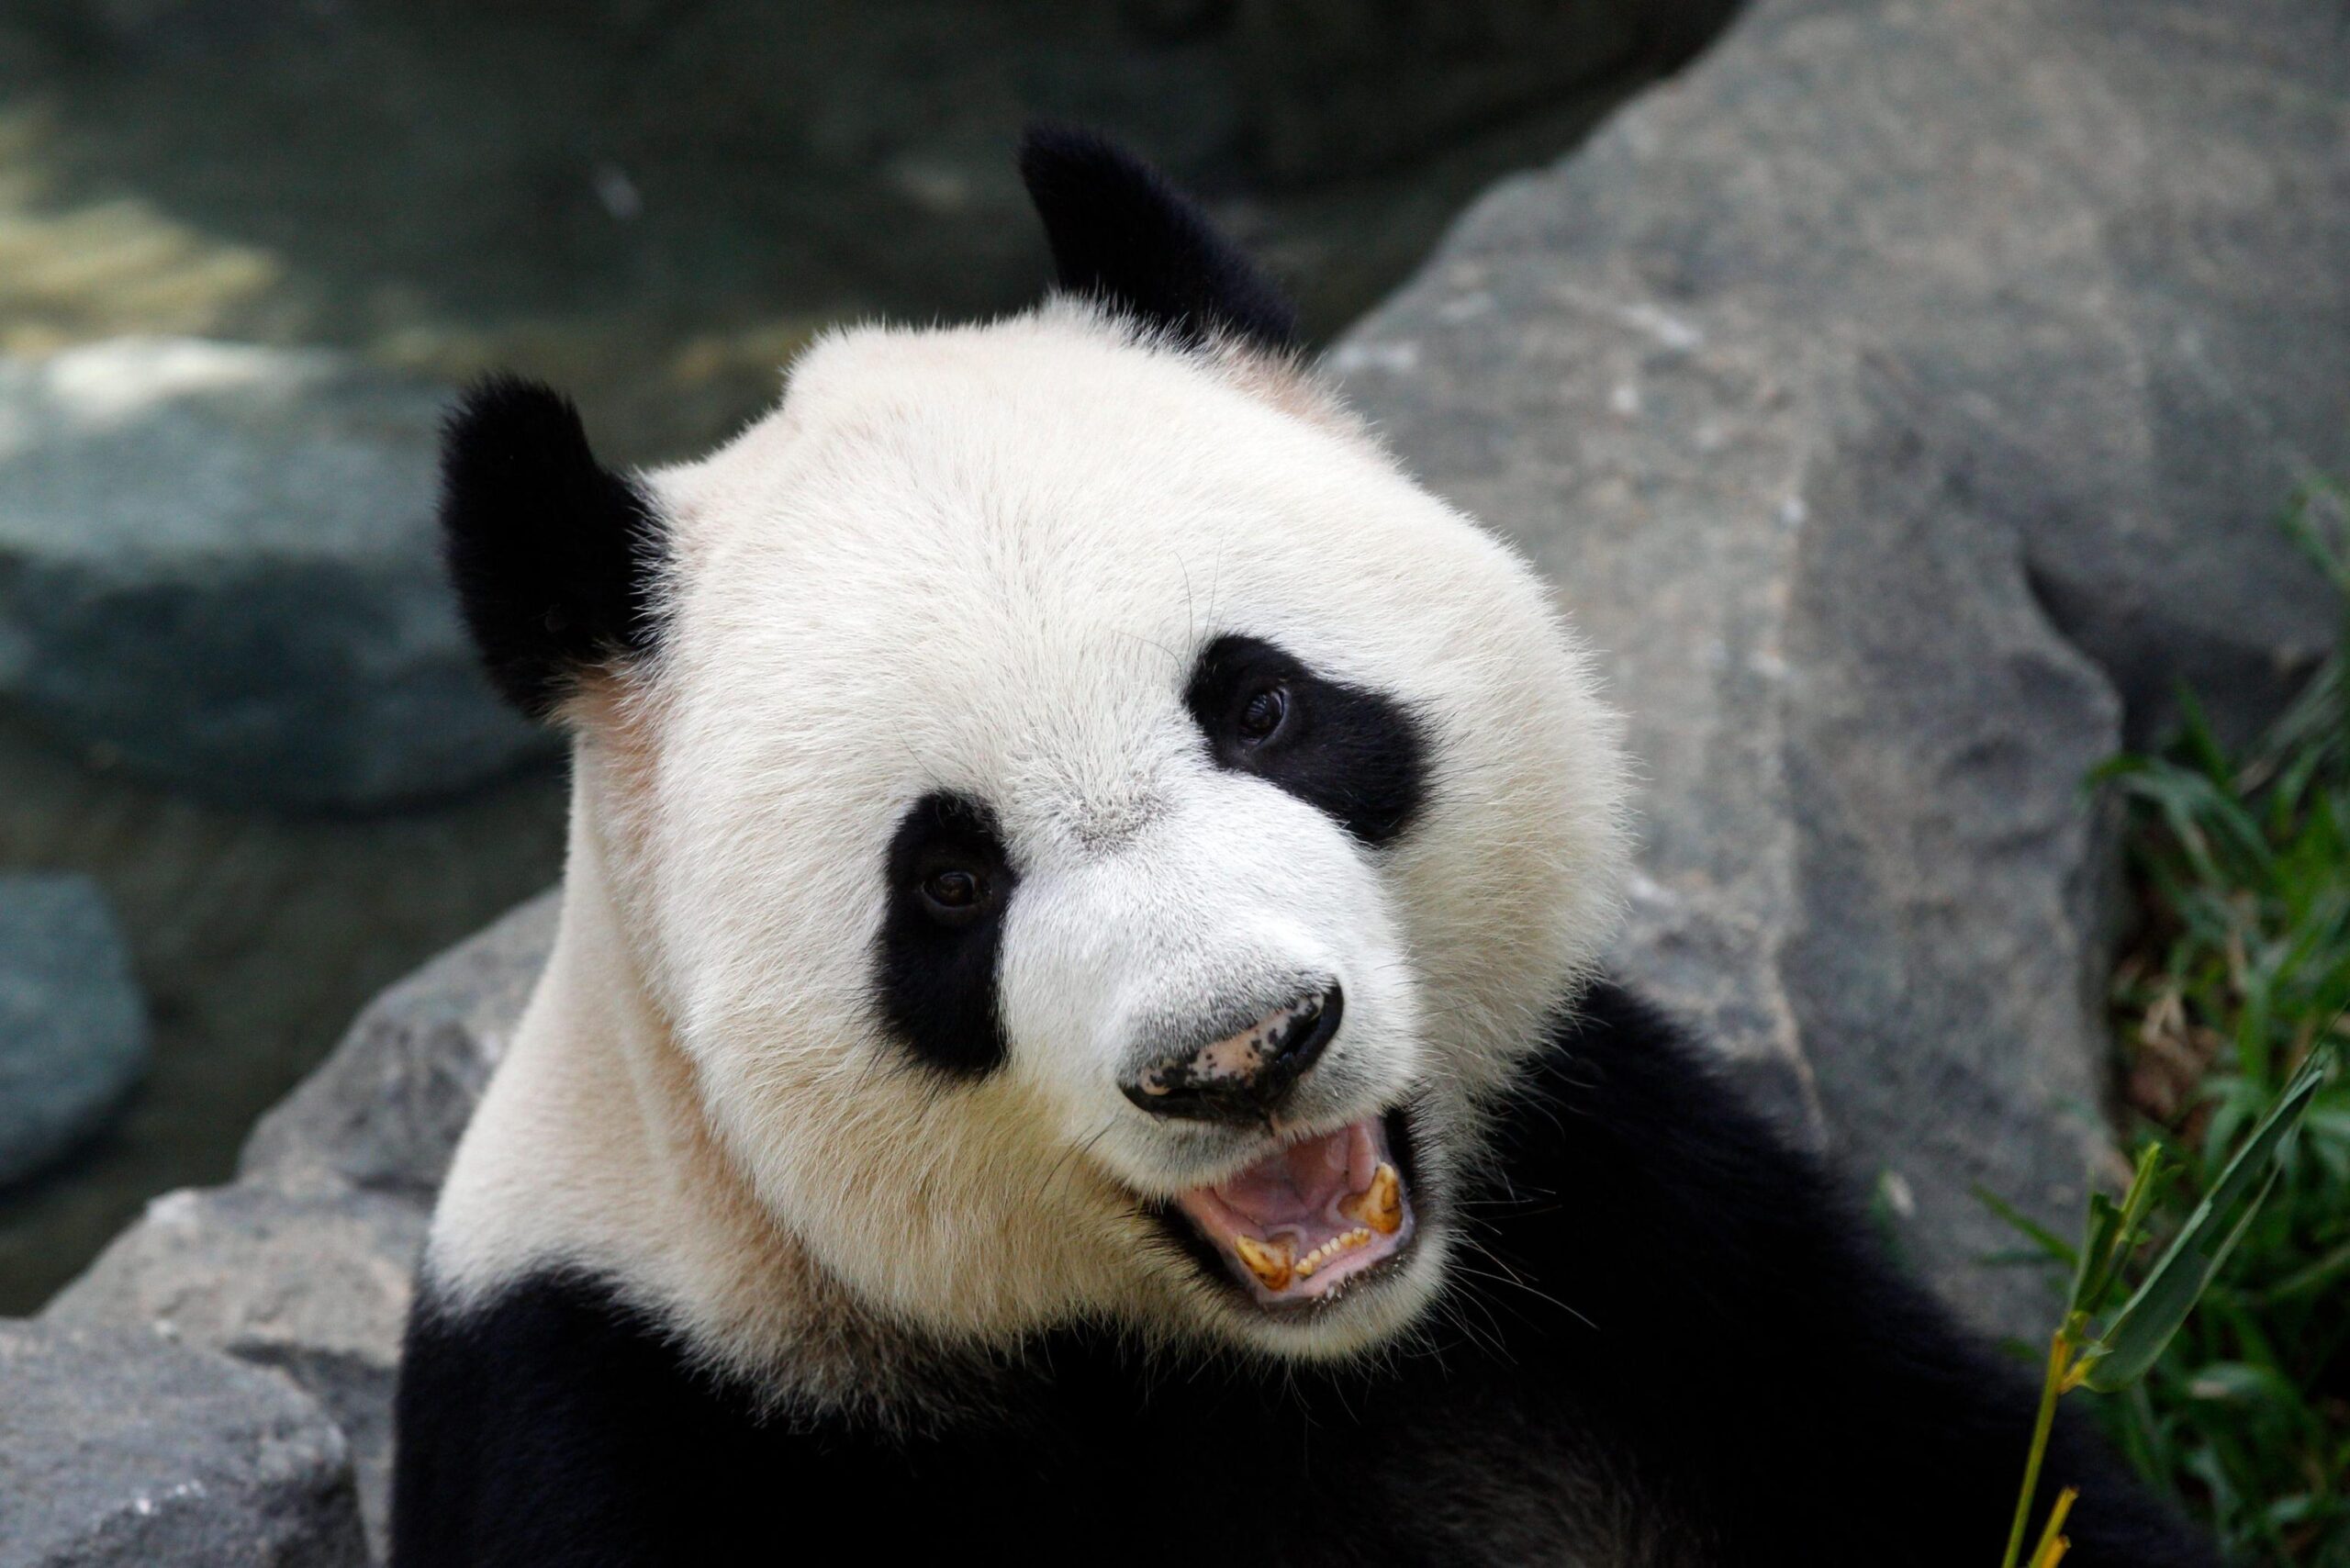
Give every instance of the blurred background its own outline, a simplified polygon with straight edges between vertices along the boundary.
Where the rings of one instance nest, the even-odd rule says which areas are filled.
[[[0,1315],[34,1311],[158,1192],[226,1179],[250,1123],[323,1055],[366,997],[558,874],[564,783],[553,746],[501,712],[473,673],[440,590],[429,535],[432,428],[446,386],[488,366],[518,367],[575,392],[606,455],[633,463],[692,454],[763,409],[795,346],[833,320],[987,315],[1035,298],[1046,263],[1008,156],[1021,120],[1039,112],[1110,128],[1186,181],[1297,290],[1311,333],[1323,342],[1404,278],[1463,204],[1499,173],[1555,158],[1628,93],[1688,59],[1728,20],[1732,0],[1627,6],[1508,0],[1126,0],[1122,4],[834,0],[9,0],[0,6]]]

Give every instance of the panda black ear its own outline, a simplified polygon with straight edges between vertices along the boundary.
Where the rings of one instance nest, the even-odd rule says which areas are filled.
[[[1298,340],[1294,308],[1270,279],[1213,226],[1202,211],[1157,172],[1111,141],[1086,129],[1039,124],[1027,129],[1018,161],[1024,182],[1045,226],[1061,290],[1098,298],[1191,344],[1225,333],[1273,351],[1291,348]]]
[[[440,520],[444,555],[468,629],[493,682],[508,700],[537,718],[553,714],[581,673],[599,665],[649,651],[657,633],[654,595],[665,543],[649,498],[635,482],[601,465],[591,453],[577,409],[567,398],[539,383],[501,375],[482,381],[464,394],[442,428]]]

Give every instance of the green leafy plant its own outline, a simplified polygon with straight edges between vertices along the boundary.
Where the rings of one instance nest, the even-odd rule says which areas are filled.
[[[2003,1568],[2018,1568],[2057,1401],[2077,1386],[2109,1394],[2133,1389],[2153,1370],[2281,1177],[2279,1158],[2317,1097],[2332,1050],[2313,1049],[2173,1236],[2153,1267],[2109,1316],[2106,1308],[2121,1291],[2127,1265],[2148,1239],[2147,1216],[2165,1181],[2165,1151],[2154,1141],[2143,1148],[2127,1192],[2119,1202],[2101,1193],[2091,1195],[2084,1242],[2072,1251],[2073,1282],[2063,1320],[2052,1338],[2041,1398]],[[2031,1568],[2055,1568],[2067,1549],[2062,1528],[2076,1495],[2068,1487],[2053,1506],[2030,1562]]]
[[[2178,741],[2161,755],[2116,758],[2092,782],[2118,790],[2128,810],[2131,866],[2143,915],[2112,990],[2138,1156],[2128,1193],[2092,1200],[2084,1244],[2076,1249],[1986,1193],[2074,1282],[2048,1359],[2047,1386],[2007,1560],[2019,1561],[2053,1405],[2071,1387],[2112,1393],[2095,1406],[2128,1458],[2151,1483],[2208,1522],[2232,1558],[2307,1568],[2350,1568],[2350,1073],[2326,1074],[2326,1058],[2350,1054],[2342,1017],[2350,1002],[2350,681],[2344,673],[2350,633],[2263,740],[2233,756],[2189,698]],[[2350,608],[2350,489],[2317,482],[2298,496],[2285,521]],[[2044,1565],[2061,1557],[2066,1497],[2060,1497],[2026,1562]],[[2111,1305],[2147,1257],[2156,1259],[2117,1311]]]

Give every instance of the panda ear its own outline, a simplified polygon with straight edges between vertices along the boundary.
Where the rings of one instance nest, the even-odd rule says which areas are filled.
[[[568,398],[542,384],[500,375],[472,386],[453,409],[442,431],[440,517],[444,556],[468,631],[495,685],[509,700],[535,717],[551,717],[584,672],[652,649],[657,632],[655,594],[665,543],[649,498],[637,483],[601,465],[591,453],[577,409]]]
[[[1061,290],[1102,300],[1192,345],[1218,335],[1233,335],[1266,350],[1287,350],[1298,341],[1294,308],[1271,281],[1211,224],[1205,215],[1157,172],[1111,141],[1088,130],[1036,123],[1024,136],[1019,157],[1020,174],[1046,231]]]

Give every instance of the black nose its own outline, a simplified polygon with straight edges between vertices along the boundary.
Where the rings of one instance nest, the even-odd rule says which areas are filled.
[[[1341,988],[1334,982],[1271,1011],[1244,1029],[1174,1053],[1121,1086],[1130,1102],[1150,1114],[1188,1119],[1258,1123],[1276,1113],[1324,1052],[1339,1027],[1343,1006]]]

